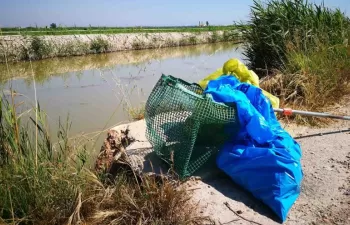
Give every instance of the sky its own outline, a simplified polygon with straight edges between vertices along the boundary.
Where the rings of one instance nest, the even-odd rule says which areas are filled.
[[[249,6],[252,5],[253,0],[148,0],[0,0],[0,27],[7,27],[48,26],[52,23],[64,26],[136,26],[178,26],[197,25],[199,21],[208,21],[213,25],[228,25],[233,23],[233,21],[247,21],[250,11]],[[333,8],[339,8],[350,17],[350,0],[324,0],[326,6]],[[321,0],[312,0],[320,4]]]

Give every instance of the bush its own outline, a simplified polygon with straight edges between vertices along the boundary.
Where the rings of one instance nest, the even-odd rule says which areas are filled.
[[[267,77],[260,86],[280,98],[282,105],[308,110],[321,110],[338,101],[344,95],[349,93],[350,69],[350,49],[347,42],[350,35],[350,20],[339,9],[331,10],[322,5],[310,4],[302,0],[297,1],[285,0],[270,0],[265,4],[255,1],[252,7],[249,25],[238,27],[243,33],[243,37],[246,42],[244,54],[249,61],[249,66],[261,76],[272,75]]]
[[[190,38],[189,36],[188,43],[191,45],[196,45],[198,41],[198,40],[196,36],[191,36]]]
[[[105,40],[99,37],[100,38],[97,38],[91,41],[90,46],[90,50],[91,50],[95,53],[103,53],[107,52],[109,48],[109,44],[107,40]]]
[[[30,60],[28,59],[35,60],[42,59],[50,57],[53,50],[53,47],[47,42],[41,38],[39,37],[34,37],[30,39],[30,44],[28,48],[24,47],[22,48],[21,55],[21,59]]]
[[[134,40],[132,44],[132,49],[137,50],[145,49],[147,47],[145,42],[141,40]]]
[[[349,20],[339,9],[333,10],[327,8],[323,5],[315,5],[303,0],[294,1],[290,0],[269,0],[265,5],[259,1],[254,1],[254,5],[251,8],[251,16],[248,26],[241,26],[237,28],[243,33],[243,37],[246,42],[246,47],[245,56],[250,60],[250,68],[254,69],[258,68],[267,69],[280,69],[284,68],[287,58],[288,48],[291,46],[303,52],[310,52],[318,48],[319,43],[330,45],[342,44],[345,39],[349,38],[349,29],[350,25]]]
[[[211,35],[208,39],[210,39],[208,41],[212,43],[215,43],[221,41],[221,37],[219,35],[216,31],[213,31]]]

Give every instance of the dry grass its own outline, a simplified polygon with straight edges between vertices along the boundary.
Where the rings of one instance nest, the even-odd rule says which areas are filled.
[[[192,204],[191,197],[187,191],[179,185],[179,183],[168,180],[164,177],[160,176],[142,176],[140,180],[131,180],[122,175],[120,175],[111,186],[101,189],[95,194],[93,198],[89,198],[83,204],[81,209],[84,217],[92,224],[146,224],[169,225],[174,224],[178,225],[185,224],[211,224],[210,219],[198,216],[195,205]]]
[[[136,121],[144,119],[145,109],[145,105],[141,105],[143,106],[133,107],[129,107],[127,110],[127,111],[129,115],[133,121]]]
[[[289,107],[297,109],[313,111],[322,111],[327,109],[341,100],[343,96],[350,94],[350,46],[344,46],[325,47],[311,53],[302,53],[291,50],[288,56],[288,63],[283,71],[277,71],[262,82],[261,87],[266,90],[279,97],[281,102],[281,107]],[[304,118],[298,117],[298,121],[315,124],[321,120],[312,118]]]

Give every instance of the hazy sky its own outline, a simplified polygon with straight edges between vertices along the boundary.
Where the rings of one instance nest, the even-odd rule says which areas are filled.
[[[200,21],[208,21],[212,24],[224,25],[233,23],[233,21],[246,20],[249,14],[249,5],[252,5],[252,0],[178,0],[174,1],[164,0],[0,0],[0,27],[9,26],[46,26],[53,22],[66,26],[87,26],[90,24],[93,26],[134,26],[139,25],[144,26],[181,25],[196,25]],[[333,8],[338,7],[348,15],[350,15],[350,0],[324,0],[326,5]],[[317,2],[321,2],[321,0],[313,0]]]

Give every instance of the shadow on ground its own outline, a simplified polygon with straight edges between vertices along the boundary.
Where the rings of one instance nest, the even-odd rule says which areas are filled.
[[[280,223],[279,218],[275,215],[271,209],[262,202],[258,200],[251,194],[232,181],[230,177],[216,167],[215,162],[211,162],[209,167],[204,168],[196,172],[194,175],[201,177],[201,181],[215,189],[226,197],[234,201],[240,202],[244,204],[251,209],[257,213],[265,216],[276,222]]]
[[[263,203],[255,198],[253,195],[243,189],[232,181],[230,177],[216,167],[215,160],[215,156],[213,156],[206,165],[192,175],[195,177],[200,177],[202,182],[210,186],[218,191],[228,198],[228,203],[231,200],[243,203],[257,213],[265,216],[276,222],[280,223],[278,218],[272,211],[272,210]],[[169,169],[169,166],[154,153],[156,152],[150,152],[144,157],[145,159],[143,165],[144,169],[142,170],[145,172],[166,173]]]

